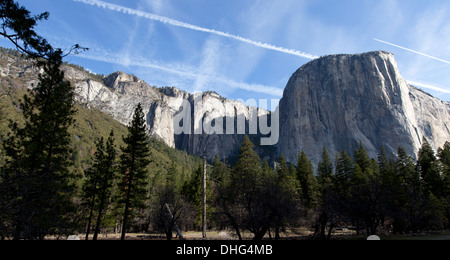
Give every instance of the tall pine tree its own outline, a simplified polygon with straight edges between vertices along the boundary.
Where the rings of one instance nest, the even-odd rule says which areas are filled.
[[[37,65],[43,68],[44,74],[39,76],[39,83],[24,99],[21,106],[25,121],[25,126],[21,127],[11,121],[12,134],[3,142],[7,157],[0,171],[0,226],[9,226],[3,228],[2,236],[7,235],[19,239],[41,239],[50,232],[62,232],[63,227],[67,227],[67,214],[71,209],[70,195],[72,190],[70,183],[71,176],[68,170],[70,151],[69,145],[70,139],[67,130],[73,122],[73,116],[75,112],[73,105],[73,89],[68,82],[64,81],[64,75],[60,68],[63,58],[73,52],[77,53],[81,50],[88,50],[76,44],[65,55],[61,49],[55,49],[48,43],[46,39],[36,33],[35,28],[39,21],[47,20],[49,16],[48,11],[38,15],[33,15],[23,6],[13,0],[1,0],[0,7],[1,36],[11,41],[19,51],[28,55],[35,60]]]
[[[149,158],[150,154],[149,141],[146,131],[146,123],[145,118],[141,104],[139,103],[135,110],[132,121],[128,128],[129,133],[128,136],[123,138],[126,147],[121,147],[122,153],[120,157],[120,166],[121,180],[119,184],[119,189],[121,196],[121,201],[124,205],[124,211],[123,216],[121,240],[124,240],[131,215],[134,209],[142,207],[147,194],[148,179],[147,168],[150,162]]]
[[[93,166],[84,171],[85,175],[84,183],[83,183],[81,196],[83,201],[82,205],[86,206],[89,212],[86,234],[85,235],[85,240],[88,240],[91,230],[92,223],[95,211],[94,212],[98,199],[99,188],[100,182],[100,173],[105,156],[104,139],[103,137],[97,142],[96,146],[96,150],[94,156]]]
[[[315,225],[315,233],[314,237],[321,239],[329,239],[329,238],[337,220],[336,213],[334,209],[333,209],[335,197],[334,194],[334,186],[333,165],[330,158],[329,154],[326,148],[324,147],[321,159],[318,165],[318,174],[317,178],[319,190],[318,204],[317,211],[317,217]],[[326,235],[326,230],[328,224],[328,238]]]
[[[64,73],[60,70],[61,60],[46,61],[44,67],[44,73],[39,76],[39,84],[25,96],[21,108],[26,122],[24,127],[19,127],[17,123],[10,122],[12,133],[3,144],[8,157],[6,165],[2,172],[3,178],[1,185],[8,190],[9,201],[6,205],[5,210],[11,212],[14,233],[13,238],[36,239],[41,239],[52,231],[56,231],[58,227],[67,226],[65,214],[69,212],[71,204],[70,197],[72,193],[71,174],[68,168],[71,164],[70,159],[71,152],[70,145],[71,139],[67,129],[73,124],[74,106],[74,92],[69,82],[64,80]]]
[[[397,160],[395,166],[396,179],[398,179],[396,187],[397,192],[390,202],[392,206],[391,215],[393,219],[393,229],[394,233],[402,233],[411,230],[415,232],[417,230],[420,220],[421,204],[423,200],[422,191],[422,185],[419,172],[417,171],[414,159],[406,153],[406,152],[402,147],[398,147]]]
[[[105,211],[108,207],[108,203],[110,199],[117,166],[116,163],[116,156],[117,154],[115,144],[114,132],[111,131],[106,143],[106,149],[104,153],[103,158],[100,162],[98,174],[99,174],[99,182],[98,197],[99,197],[97,209],[97,220],[93,238],[93,240],[97,240],[98,234],[99,234],[103,216]]]
[[[240,219],[240,226],[247,229],[255,235],[255,239],[258,240],[262,239],[268,229],[262,218],[265,218],[264,209],[262,204],[263,200],[261,197],[263,193],[264,183],[263,173],[261,160],[257,153],[253,149],[254,146],[248,137],[249,136],[245,136],[244,141],[241,146],[239,157],[232,171],[231,176],[230,188],[228,191],[233,193],[231,195],[234,200],[234,208],[239,210],[232,213],[240,214],[244,213],[242,217],[235,215],[230,218],[231,221],[235,221],[236,219]]]

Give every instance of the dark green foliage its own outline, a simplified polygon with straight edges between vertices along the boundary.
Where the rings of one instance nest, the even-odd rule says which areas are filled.
[[[355,150],[355,164],[353,173],[350,178],[350,195],[351,193],[349,211],[352,220],[357,227],[358,228],[365,228],[370,235],[377,234],[377,229],[381,222],[385,216],[385,210],[384,205],[381,200],[383,192],[384,192],[382,180],[378,174],[379,172],[377,164],[373,164],[367,153],[365,148],[360,142],[360,147]]]
[[[371,161],[370,157],[368,156],[367,151],[361,141],[360,144],[359,148],[355,150],[354,156],[355,164],[357,164],[360,168],[362,172],[368,173],[369,171],[373,172]]]
[[[423,137],[423,143],[421,149],[419,150],[417,163],[420,175],[423,181],[425,190],[429,192],[438,197],[443,197],[444,193],[443,180],[440,173],[440,166],[433,150],[427,139]]]
[[[277,165],[276,169],[275,169],[277,174],[281,176],[288,176],[289,174],[289,169],[287,163],[283,154],[280,156],[279,163]]]
[[[177,223],[184,222],[179,218],[183,217],[187,217],[186,212],[188,207],[183,196],[185,187],[184,187],[179,179],[180,175],[175,163],[173,163],[168,171],[166,176],[162,177],[166,180],[161,181],[160,183],[154,184],[153,188],[155,191],[152,198],[153,202],[152,208],[153,213],[154,225],[156,229],[162,231],[166,234],[167,240],[171,240],[173,236],[172,232],[173,232]],[[189,197],[194,201],[202,196],[197,194],[197,188],[189,186],[190,190],[186,192],[193,197]],[[199,174],[195,174],[191,177],[193,178]],[[191,184],[194,186],[199,182]]]
[[[443,148],[438,149],[438,155],[439,161],[443,164],[445,173],[449,173],[448,172],[450,165],[450,142],[446,142]]]
[[[182,193],[187,199],[195,209],[196,214],[196,218],[193,224],[196,229],[200,231],[201,225],[202,206],[203,196],[203,166],[199,165],[197,169],[193,173],[188,181],[184,184],[182,189]],[[210,188],[208,193],[207,198],[211,198]]]
[[[318,185],[320,189],[320,193],[322,197],[326,197],[326,194],[330,191],[332,187],[333,177],[333,165],[328,152],[325,146],[322,154],[322,158],[318,165],[318,173],[317,175]]]
[[[316,205],[317,201],[317,183],[316,179],[314,175],[314,170],[313,166],[311,162],[308,158],[305,152],[298,153],[297,168],[297,179],[299,182],[301,190],[303,204],[305,208],[310,209]]]
[[[321,159],[318,165],[318,170],[317,179],[319,190],[317,210],[317,218],[315,224],[315,231],[314,238],[322,239],[330,239],[331,233],[336,226],[339,220],[339,212],[337,208],[339,196],[337,194],[335,183],[336,179],[334,175],[333,165],[328,152],[326,148],[324,147]],[[328,227],[328,235],[325,233]]]
[[[144,115],[141,104],[138,104],[135,110],[132,121],[128,128],[129,133],[128,136],[123,138],[125,146],[121,148],[122,153],[120,157],[120,173],[119,192],[121,199],[118,201],[124,204],[124,210],[122,228],[122,235],[121,239],[124,240],[127,229],[129,218],[132,213],[134,208],[139,208],[144,206],[144,202],[147,196],[148,182],[148,174],[147,167],[150,162],[149,157],[150,153],[149,142],[146,130],[146,124]]]
[[[347,151],[342,151],[340,155],[338,153],[336,156],[336,165],[335,178],[336,183],[335,184],[338,191],[344,196],[348,196],[350,186],[349,184],[350,178],[354,171],[354,164],[353,159],[345,152]]]
[[[71,139],[68,130],[72,124],[75,111],[73,107],[73,99],[74,93],[72,88],[68,82],[64,81],[64,74],[59,70],[60,63],[47,62],[44,67],[44,74],[39,76],[39,84],[25,96],[21,108],[25,122],[24,128],[12,122],[10,126],[12,132],[4,142],[4,149],[8,158],[2,171],[3,177],[2,186],[9,190],[9,201],[6,205],[6,210],[13,213],[14,238],[39,239],[51,232],[53,227],[66,226],[64,215],[71,209],[70,194],[72,190],[71,179],[72,175],[68,168],[71,163],[69,159],[71,152],[70,147]]]
[[[282,156],[274,172],[265,161],[262,165],[260,157],[253,151],[253,145],[247,137],[244,138],[236,165],[232,169],[231,174],[227,174],[228,171],[226,167],[216,160],[215,165],[220,173],[216,174],[222,177],[222,181],[218,184],[216,204],[218,214],[225,217],[221,223],[231,227],[235,230],[238,237],[242,240],[241,230],[247,230],[254,234],[254,240],[261,240],[267,232],[274,231],[276,240],[280,237],[280,232],[284,230],[289,226],[294,226],[299,216],[300,208],[298,189],[299,184],[295,178],[289,174],[289,169]]]
[[[264,180],[261,175],[262,173],[262,167],[261,160],[258,155],[253,149],[253,145],[247,136],[246,136],[242,144],[237,162],[232,171],[230,185],[234,186],[235,202],[236,208],[244,210],[245,214],[241,226],[255,234],[255,238],[260,239],[264,236],[268,229],[268,228],[261,218],[265,217],[261,203],[262,190],[264,186]]]
[[[438,149],[438,157],[442,167],[443,179],[443,189],[444,191],[442,195],[442,202],[444,206],[444,213],[447,219],[447,227],[450,227],[450,142],[446,142],[443,148]]]
[[[37,34],[34,29],[38,22],[43,20],[47,20],[49,16],[49,12],[45,12],[36,16],[32,16],[30,12],[26,8],[11,0],[3,0],[0,5],[0,17],[2,20],[2,30],[0,35],[10,40],[17,45],[22,52],[34,57],[45,57],[49,52],[53,50],[52,46],[42,37]],[[19,45],[20,41],[23,45]]]
[[[229,166],[224,162],[220,161],[220,160],[217,154],[213,162],[213,166],[210,178],[217,185],[219,185],[225,181],[225,179],[229,177],[231,170]]]
[[[293,228],[297,226],[304,210],[301,202],[303,198],[301,193],[300,184],[296,177],[296,172],[295,167],[291,164],[288,169],[284,160],[284,156],[281,156],[275,175],[269,173],[271,171],[264,171],[266,180],[266,188],[265,192],[266,194],[267,211],[270,212],[268,220],[269,233],[272,229],[275,233],[275,239],[280,239],[280,233],[290,228]]]
[[[86,203],[90,207],[90,212],[88,224],[88,229],[86,233],[86,239],[88,238],[91,220],[94,210],[96,210],[97,218],[94,233],[93,240],[97,240],[101,225],[103,216],[106,210],[110,201],[116,169],[116,155],[117,153],[115,145],[114,133],[112,130],[105,146],[103,137],[98,141],[94,158],[93,166],[87,170],[85,172],[86,179],[83,188],[83,196]]]
[[[34,29],[38,22],[48,19],[49,15],[47,12],[34,16],[25,8],[12,0],[5,0],[0,2],[0,15],[2,29],[0,35],[9,40],[22,52],[32,57],[39,67],[43,68],[44,74],[38,76],[39,84],[25,96],[20,105],[20,109],[23,115],[24,125],[20,126],[17,121],[10,121],[11,131],[3,141],[3,145],[6,158],[2,163],[0,182],[1,206],[5,219],[2,215],[2,227],[10,226],[11,230],[3,229],[4,233],[17,239],[42,239],[51,232],[61,232],[69,228],[67,215],[72,209],[71,193],[73,189],[72,175],[68,168],[71,163],[69,159],[71,154],[70,145],[71,139],[67,129],[73,124],[74,108],[74,92],[69,82],[64,81],[64,74],[60,69],[64,55],[62,49],[55,49],[42,37],[37,34]],[[75,44],[69,53],[73,51],[78,52],[81,48]]]
[[[190,178],[184,184],[182,189],[182,193],[193,208],[195,212],[195,217],[192,224],[195,230],[201,230],[201,223],[203,196],[203,166],[200,164],[196,170],[192,174]],[[214,173],[207,170],[206,194],[207,202],[207,219],[211,221],[215,210],[213,203],[214,199],[214,194],[212,189],[213,179],[217,178],[224,179],[219,176],[224,173],[218,171],[222,170],[226,170],[217,168]],[[215,162],[216,167],[217,166],[218,162]]]
[[[230,226],[234,228],[239,238],[242,239],[240,229],[246,229],[255,234],[255,238],[261,239],[268,230],[266,223],[261,219],[267,217],[262,211],[264,210],[261,204],[262,192],[264,185],[264,179],[262,175],[262,169],[261,160],[253,149],[253,145],[246,135],[241,147],[237,163],[233,168],[230,175],[223,180],[218,197],[218,207],[223,215],[225,215]]]

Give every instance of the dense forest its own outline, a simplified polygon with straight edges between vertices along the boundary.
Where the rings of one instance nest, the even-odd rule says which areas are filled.
[[[172,239],[175,230],[200,230],[203,198],[203,167],[201,159],[173,149],[148,136],[142,107],[137,105],[132,121],[127,127],[121,126],[97,110],[87,108],[75,103],[73,85],[64,79],[62,68],[64,56],[86,50],[76,44],[67,52],[54,48],[33,30],[37,22],[48,19],[48,12],[33,17],[28,10],[11,0],[0,2],[1,35],[15,44],[21,54],[26,54],[42,71],[34,88],[26,90],[19,80],[9,77],[2,78],[0,97],[1,126],[0,143],[0,239],[31,240],[65,237],[72,234],[83,234],[86,239],[98,239],[100,233],[121,233],[121,239],[126,239],[126,233],[164,233],[167,239]],[[450,227],[450,142],[436,152],[424,138],[416,160],[399,147],[397,157],[389,158],[381,147],[378,158],[370,158],[362,144],[354,151],[345,151],[331,156],[324,147],[322,159],[315,169],[305,153],[299,151],[297,164],[288,164],[282,155],[271,168],[270,162],[261,160],[249,138],[245,137],[237,161],[231,166],[217,157],[207,169],[207,227],[211,230],[228,230],[241,240],[251,233],[254,239],[260,240],[266,237],[279,239],[288,232],[293,233],[302,228],[310,229],[312,239],[330,239],[335,229],[346,227],[365,234],[393,233],[397,234],[444,230]]]

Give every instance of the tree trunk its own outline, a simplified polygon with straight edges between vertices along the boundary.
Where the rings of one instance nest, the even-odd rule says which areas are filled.
[[[121,240],[125,240],[126,231],[128,224],[128,217],[130,208],[131,200],[131,193],[133,181],[133,175],[135,168],[135,156],[134,151],[131,156],[131,165],[129,171],[128,188],[126,197],[125,208],[124,212],[122,229]]]
[[[327,240],[330,240],[331,238],[332,230],[334,229],[335,225],[334,224],[330,224],[330,226],[328,232]]]
[[[98,234],[100,230],[101,223],[103,210],[104,206],[104,199],[105,197],[103,193],[100,203],[98,213],[97,221],[94,233],[93,240],[97,240],[98,236]]]
[[[95,192],[92,198],[92,203],[90,207],[90,213],[89,215],[87,228],[85,240],[88,240],[90,232],[91,224],[93,215],[95,200]]]
[[[254,240],[258,241],[262,240],[267,232],[268,229],[266,228],[262,228],[262,229],[255,232],[254,235],[255,235],[253,239]]]
[[[232,215],[228,210],[229,209],[225,208],[225,212],[224,212],[227,217],[228,217],[231,222],[232,225],[235,230],[239,240],[243,240],[240,232],[238,223],[237,223]]]
[[[122,230],[121,236],[121,240],[125,240],[126,231],[128,223],[129,208],[130,204],[130,199],[128,195],[125,203],[125,207],[123,219]]]
[[[132,184],[131,177],[131,172],[130,175],[129,185],[126,198],[124,214],[123,218],[122,231],[121,236],[121,240],[125,240],[126,231],[128,226],[128,219],[130,207],[131,197],[131,182]]]

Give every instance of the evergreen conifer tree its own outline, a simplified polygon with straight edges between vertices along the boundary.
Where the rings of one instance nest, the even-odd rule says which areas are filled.
[[[115,144],[114,132],[111,131],[106,143],[106,149],[103,156],[102,160],[100,162],[100,168],[98,172],[99,176],[99,191],[98,195],[99,199],[97,210],[97,220],[93,238],[93,240],[97,240],[98,234],[99,234],[103,216],[105,211],[108,207],[108,203],[110,199],[116,171],[117,166],[116,163],[116,156],[117,154]]]
[[[287,163],[283,154],[281,154],[279,161],[276,168],[277,174],[280,176],[286,176],[286,178],[289,174],[289,169]]]
[[[326,232],[326,228],[329,223],[329,230],[328,232],[330,236],[335,224],[334,223],[337,215],[333,208],[335,206],[333,200],[336,199],[334,195],[335,191],[334,186],[333,165],[328,152],[324,146],[320,162],[318,164],[318,169],[317,180],[319,189],[318,206],[317,210],[318,213],[315,225],[315,237],[317,234],[319,239],[327,239]]]
[[[369,171],[373,172],[371,161],[366,149],[360,140],[360,144],[359,148],[355,150],[354,157],[354,162],[360,167],[362,172],[367,174]]]
[[[299,181],[302,193],[302,198],[304,206],[308,209],[312,208],[316,205],[317,201],[317,183],[316,179],[314,175],[314,170],[313,166],[311,162],[304,151],[298,154],[297,167],[297,180]]]
[[[119,183],[119,190],[121,197],[120,201],[124,206],[121,240],[125,240],[125,235],[127,230],[131,214],[133,213],[133,209],[139,208],[144,206],[144,202],[146,198],[148,185],[147,167],[150,162],[149,158],[150,154],[149,141],[146,130],[146,123],[145,118],[141,104],[139,103],[135,110],[132,121],[128,127],[128,136],[123,138],[126,147],[121,147],[122,153],[120,157],[120,168],[121,180]]]
[[[378,157],[378,166],[380,177],[385,186],[391,186],[391,189],[397,183],[396,174],[396,169],[395,162],[392,158],[388,158],[384,147],[381,147],[380,150]]]
[[[352,158],[348,155],[346,151],[342,151],[340,154],[336,154],[336,163],[335,180],[335,184],[337,189],[343,196],[347,196],[349,191],[350,186],[349,184],[350,178],[352,174],[354,171],[354,163]]]
[[[262,181],[259,177],[262,171],[261,159],[257,153],[253,149],[254,145],[246,135],[245,138],[241,146],[240,153],[237,161],[233,169],[232,174],[232,178],[235,183],[242,193],[246,193],[245,196],[252,196],[251,191],[260,188]]]
[[[394,227],[394,232],[398,233],[402,233],[410,230],[416,232],[421,224],[421,215],[424,198],[422,190],[422,183],[420,178],[420,174],[416,169],[415,161],[412,157],[408,155],[402,147],[399,147],[397,155],[396,168],[396,174],[399,181],[399,191],[395,199],[398,203],[393,211],[394,221],[393,225]]]
[[[82,189],[82,193],[81,196],[83,201],[82,205],[84,205],[88,208],[89,212],[86,234],[85,235],[85,240],[88,240],[91,230],[92,222],[94,217],[95,209],[98,199],[100,180],[100,173],[104,157],[105,150],[104,145],[104,139],[102,136],[96,144],[96,150],[94,154],[94,158],[92,166],[85,171],[85,177]]]
[[[443,193],[442,180],[439,167],[435,153],[427,139],[424,136],[422,146],[418,154],[418,159],[417,163],[421,178],[422,178],[426,191],[431,193],[441,199]]]
[[[9,227],[4,229],[8,235],[18,239],[41,239],[50,232],[63,232],[62,228],[67,228],[67,215],[73,208],[69,198],[72,193],[71,175],[68,169],[70,165],[69,157],[71,153],[69,146],[70,140],[67,130],[73,122],[74,109],[73,104],[74,91],[69,82],[64,80],[64,74],[60,69],[64,57],[72,53],[77,53],[88,48],[81,48],[77,43],[65,55],[61,49],[54,49],[46,39],[36,33],[35,27],[41,20],[47,20],[49,16],[48,12],[33,16],[26,8],[13,0],[1,0],[0,5],[1,36],[11,41],[19,51],[34,59],[37,65],[43,68],[44,73],[39,76],[39,84],[25,96],[20,106],[25,120],[25,126],[20,127],[13,121],[10,125],[12,133],[3,143],[7,157],[0,170],[0,227],[6,222]]]
[[[442,166],[443,177],[444,193],[443,195],[450,198],[450,142],[446,142],[443,148],[438,149],[438,154],[439,160]]]
[[[326,197],[326,195],[331,189],[332,184],[333,180],[333,165],[330,158],[329,154],[326,148],[324,146],[322,155],[321,160],[318,164],[318,170],[317,168],[318,173],[317,176],[318,184],[320,191],[322,197]]]
[[[11,122],[10,126],[13,133],[4,141],[4,148],[8,157],[5,168],[2,172],[3,178],[1,186],[7,186],[10,201],[5,210],[12,211],[14,231],[14,238],[35,239],[41,239],[53,229],[67,225],[65,214],[69,212],[71,204],[70,199],[72,191],[71,179],[72,175],[68,168],[71,164],[70,158],[71,152],[70,145],[71,139],[67,129],[73,124],[74,106],[74,92],[69,82],[64,80],[64,73],[60,70],[61,60],[57,61],[47,61],[44,66],[44,74],[40,75],[38,85],[25,96],[21,108],[26,122],[24,127],[19,127],[17,123]]]
[[[221,185],[221,184],[229,175],[231,170],[226,163],[222,162],[219,158],[218,155],[216,155],[213,162],[213,166],[211,174],[211,178],[216,184],[217,185]]]
[[[439,160],[442,166],[443,178],[443,189],[444,191],[442,195],[443,196],[442,201],[442,202],[444,206],[445,213],[447,220],[447,226],[450,227],[450,142],[446,142],[443,148],[438,149],[438,154]]]
[[[233,188],[228,191],[233,191],[235,195],[231,195],[234,197],[236,207],[242,209],[245,214],[241,219],[240,225],[247,229],[255,235],[255,239],[258,240],[262,239],[268,229],[268,227],[264,220],[266,216],[265,212],[263,193],[265,181],[263,177],[263,171],[260,157],[253,149],[254,145],[246,135],[241,146],[240,153],[237,161],[232,171],[230,184]]]

